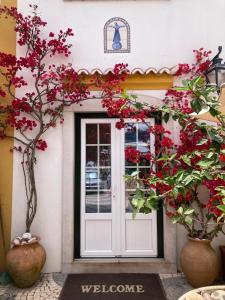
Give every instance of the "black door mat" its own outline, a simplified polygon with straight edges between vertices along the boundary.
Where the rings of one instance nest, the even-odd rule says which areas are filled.
[[[139,273],[141,274],[69,274],[67,278],[59,298],[61,300],[105,300],[167,300],[160,278],[158,274],[145,274]]]

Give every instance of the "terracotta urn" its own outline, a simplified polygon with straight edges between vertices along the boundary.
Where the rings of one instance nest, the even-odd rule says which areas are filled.
[[[44,249],[38,241],[34,243],[19,245],[15,245],[8,251],[6,259],[6,267],[14,282],[17,287],[24,288],[32,286],[38,279],[41,271],[44,265],[46,258],[46,253]]]
[[[220,267],[219,260],[215,251],[211,246],[211,241],[204,239],[192,238],[188,237],[188,240],[186,244],[183,248],[181,252],[180,258],[181,266],[183,272],[186,277],[187,281],[194,287],[200,287],[209,285],[213,283],[217,279],[219,272]]]

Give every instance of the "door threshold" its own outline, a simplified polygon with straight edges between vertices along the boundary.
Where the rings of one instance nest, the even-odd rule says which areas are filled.
[[[74,263],[78,262],[79,263],[119,263],[127,263],[132,262],[130,263],[143,262],[160,262],[165,261],[164,258],[150,257],[111,257],[104,257],[106,258],[100,257],[102,258],[94,257],[82,257],[84,258],[80,258],[74,259]]]
[[[177,268],[176,263],[172,263],[167,261],[163,258],[103,258],[94,258],[96,259],[90,258],[84,258],[80,259],[76,259],[70,263],[63,263],[62,268],[62,272],[67,273],[163,273],[168,274],[173,273],[177,273]]]

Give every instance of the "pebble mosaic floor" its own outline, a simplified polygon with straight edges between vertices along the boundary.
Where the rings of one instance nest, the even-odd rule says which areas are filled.
[[[36,285],[31,288],[25,289],[20,289],[11,284],[6,286],[0,286],[0,300],[53,300],[58,299],[61,290],[66,278],[66,274],[56,273],[51,274],[41,274],[40,280],[36,284]],[[192,288],[186,281],[182,274],[161,274],[160,277],[162,280],[167,296],[168,300],[176,300],[183,294],[188,291],[192,289]]]

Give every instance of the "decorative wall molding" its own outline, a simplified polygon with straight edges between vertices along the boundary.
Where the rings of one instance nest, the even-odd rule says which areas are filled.
[[[159,69],[153,68],[155,67],[150,67],[146,69],[141,68],[137,67],[131,70],[130,69],[130,74],[142,74],[140,75],[149,74],[162,74],[175,75],[175,74],[177,70],[177,66],[169,68],[167,67],[163,67]],[[113,68],[110,68],[103,70],[96,68],[89,70],[85,68],[81,68],[83,69],[80,69],[76,72],[80,75],[92,75],[97,74],[102,75],[106,75],[113,72]]]

